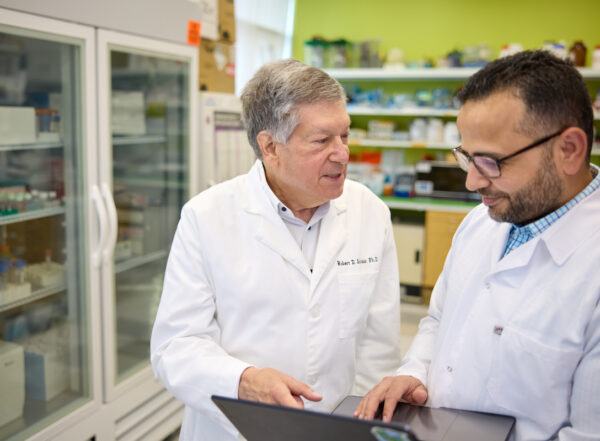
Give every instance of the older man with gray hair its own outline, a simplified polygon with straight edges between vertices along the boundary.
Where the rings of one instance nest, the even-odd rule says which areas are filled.
[[[251,79],[242,93],[243,113],[250,142],[258,158],[249,173],[217,185],[192,198],[183,209],[167,265],[163,292],[151,340],[151,357],[155,374],[186,407],[181,440],[238,440],[238,433],[209,399],[213,394],[330,412],[348,393],[364,394],[383,376],[391,374],[399,362],[399,279],[389,208],[363,185],[346,180],[350,120],[346,112],[344,91],[338,82],[320,70],[292,59],[265,64]]]

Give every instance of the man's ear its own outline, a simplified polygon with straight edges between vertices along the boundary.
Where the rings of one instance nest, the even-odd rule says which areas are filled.
[[[260,148],[262,154],[263,160],[270,162],[277,158],[277,149],[276,142],[272,135],[267,130],[263,130],[258,133],[257,137],[257,141]]]
[[[584,131],[577,127],[570,127],[564,131],[560,138],[561,143],[558,151],[560,166],[565,174],[571,176],[577,174],[583,167],[587,167],[587,137]]]

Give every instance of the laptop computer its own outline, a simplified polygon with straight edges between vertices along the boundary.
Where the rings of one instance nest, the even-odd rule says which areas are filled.
[[[504,416],[450,409],[436,409],[404,404],[398,404],[391,423],[385,423],[380,420],[360,420],[351,416],[361,398],[354,396],[346,397],[331,414],[285,407],[217,396],[213,396],[212,400],[248,441],[437,441],[463,441],[467,439],[475,439],[479,441],[506,441],[514,424],[514,418]]]

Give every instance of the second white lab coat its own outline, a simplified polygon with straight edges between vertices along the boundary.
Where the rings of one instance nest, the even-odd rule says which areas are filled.
[[[260,181],[258,161],[249,174],[215,186],[192,199],[183,209],[168,261],[163,292],[152,336],[151,357],[155,373],[172,393],[186,405],[181,439],[188,441],[237,439],[236,432],[210,400],[212,394],[237,397],[240,374],[249,366],[275,368],[309,385],[324,396],[322,403],[305,403],[310,408],[329,411],[349,393],[364,393],[384,376],[392,374],[399,363],[399,288],[397,264],[389,209],[365,187],[346,180],[343,195],[331,201],[329,211],[321,221],[320,233],[312,274],[299,246],[270,202]]]
[[[419,331],[397,373],[417,377],[427,386],[429,393],[428,405],[435,407],[451,407],[504,414],[516,417],[514,439],[521,441],[557,439],[582,441],[600,439],[600,252],[600,190],[597,190],[565,214],[539,236],[522,245],[502,258],[511,224],[494,222],[483,205],[476,208],[467,216],[456,233],[442,273],[434,289],[428,315],[421,323]]]

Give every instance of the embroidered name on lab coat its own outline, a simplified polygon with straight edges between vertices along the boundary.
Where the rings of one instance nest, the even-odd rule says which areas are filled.
[[[346,260],[337,260],[337,266],[357,265],[373,263],[377,263],[378,261],[378,257],[368,257],[366,258],[361,258]]]

